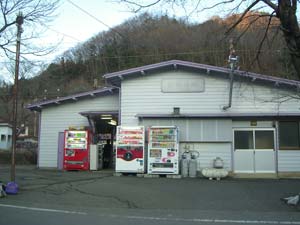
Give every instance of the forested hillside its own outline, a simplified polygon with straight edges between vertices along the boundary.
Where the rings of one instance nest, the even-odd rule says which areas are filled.
[[[229,39],[233,38],[236,42],[235,48],[240,58],[240,69],[265,74],[295,79],[279,26],[276,21],[269,24],[269,29],[266,33],[265,26],[270,22],[261,14],[253,12],[236,29],[228,35],[224,35],[237,18],[237,14],[225,19],[215,17],[201,24],[190,23],[165,16],[156,16],[144,14],[130,20],[106,32],[100,33],[89,40],[67,51],[62,55],[45,70],[33,78],[20,80],[20,117],[20,123],[26,123],[31,118],[30,114],[21,108],[32,101],[54,98],[76,92],[92,89],[95,84],[99,86],[103,85],[102,74],[172,59],[186,60],[206,64],[226,67],[229,51]],[[3,84],[0,90],[1,103],[0,117],[10,120],[11,87]],[[248,26],[254,22],[256,26]]]

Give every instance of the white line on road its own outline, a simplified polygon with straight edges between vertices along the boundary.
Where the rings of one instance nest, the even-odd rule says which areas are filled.
[[[1,204],[0,203],[0,207],[15,208],[19,209],[23,209],[35,211],[52,212],[57,213],[72,214],[87,215],[87,213],[83,212],[72,211],[64,210],[51,209],[43,208],[29,207],[13,205]]]
[[[300,221],[291,221],[269,220],[244,220],[222,219],[217,219],[185,218],[179,218],[173,217],[175,218],[167,217],[160,217],[138,216],[125,216],[114,214],[97,214],[98,216],[115,218],[124,219],[147,220],[158,221],[169,221],[184,222],[205,223],[213,223],[218,224],[218,223],[245,224],[274,224],[295,225],[300,225]],[[15,208],[36,211],[50,212],[59,213],[70,214],[87,215],[87,213],[83,212],[74,211],[62,210],[52,209],[42,208],[30,207],[20,206],[14,205],[0,204],[0,207]]]
[[[152,217],[132,216],[125,216],[125,218],[130,219],[152,220],[159,221],[169,221],[186,222],[205,223],[220,223],[249,224],[277,224],[296,225],[300,225],[300,221],[282,221],[262,220],[242,220],[222,219],[211,219],[191,218],[178,218],[158,217]],[[113,217],[119,217],[116,215],[110,215]]]

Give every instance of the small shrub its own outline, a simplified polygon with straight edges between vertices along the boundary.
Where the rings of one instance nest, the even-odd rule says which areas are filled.
[[[24,165],[29,164],[36,164],[37,162],[37,155],[35,150],[17,150],[15,156],[15,160],[16,164]],[[5,150],[0,150],[0,164],[10,164],[11,162],[11,151]]]

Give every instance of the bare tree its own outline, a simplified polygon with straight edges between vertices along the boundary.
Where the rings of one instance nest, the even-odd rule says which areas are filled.
[[[12,58],[15,50],[16,30],[16,17],[18,13],[22,13],[24,18],[24,23],[25,31],[22,37],[22,50],[23,56],[27,54],[46,54],[52,49],[48,47],[34,46],[31,40],[38,38],[45,29],[45,24],[53,19],[54,13],[59,4],[59,0],[0,0],[0,13],[2,18],[0,20],[0,49],[3,51],[0,51],[0,57],[5,57]]]
[[[267,39],[268,30],[274,19],[278,20],[280,24],[280,28],[283,34],[291,59],[293,65],[297,74],[298,79],[300,79],[300,33],[299,24],[297,18],[298,13],[297,8],[299,0],[226,0],[219,1],[191,0],[148,0],[144,1],[138,0],[118,0],[121,2],[128,4],[134,12],[138,12],[147,9],[156,5],[172,8],[180,7],[185,11],[189,10],[188,15],[195,13],[200,13],[205,10],[217,9],[222,6],[222,10],[227,9],[229,13],[240,13],[239,16],[235,22],[233,22],[227,33],[229,33],[239,25],[247,16],[250,11],[264,11],[263,17],[269,16],[269,23],[265,26],[266,32],[259,46]]]

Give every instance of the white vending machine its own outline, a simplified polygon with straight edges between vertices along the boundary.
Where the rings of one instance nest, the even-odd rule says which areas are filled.
[[[148,174],[179,174],[179,149],[178,128],[175,126],[149,126],[148,158]]]
[[[145,132],[143,126],[135,126],[131,127],[121,126],[117,127],[116,150],[116,160],[115,164],[116,172],[131,173],[145,173],[144,148],[144,144],[145,140],[144,141]]]

